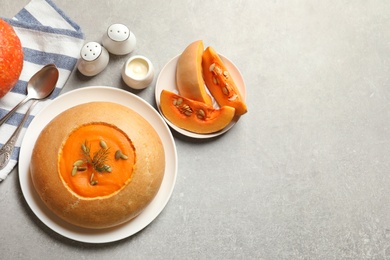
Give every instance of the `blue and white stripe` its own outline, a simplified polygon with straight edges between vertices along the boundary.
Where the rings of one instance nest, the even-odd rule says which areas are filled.
[[[31,76],[47,64],[53,63],[59,68],[59,77],[56,88],[48,100],[38,103],[32,111],[25,125],[27,127],[37,113],[52,100],[57,97],[77,63],[80,54],[80,50],[84,42],[84,36],[79,26],[74,22],[50,0],[31,0],[26,6],[11,19],[2,18],[13,26],[14,29],[21,41],[24,54],[24,60],[23,69],[18,82],[14,87],[7,95],[0,99],[0,119],[18,103],[25,98],[27,83]],[[0,148],[5,143],[14,131],[21,120],[28,107],[28,103],[19,109],[5,124],[0,127]],[[20,146],[26,129],[24,127],[16,144],[17,146],[12,155],[11,160],[7,167],[0,171],[0,181],[4,179],[10,173],[17,163],[19,154]]]

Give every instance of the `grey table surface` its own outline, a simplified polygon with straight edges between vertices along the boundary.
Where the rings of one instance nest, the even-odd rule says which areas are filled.
[[[53,0],[61,9],[80,25],[85,35],[85,41],[100,41],[104,31],[113,23],[125,23],[135,34],[139,43],[133,54],[141,54],[151,59],[158,74],[166,63],[193,41],[201,39],[234,62],[243,75],[247,89],[247,104],[249,110],[230,131],[220,137],[204,140],[194,140],[173,132],[178,154],[178,171],[176,183],[171,199],[158,217],[149,225],[137,234],[113,243],[95,244],[76,242],[54,232],[39,220],[29,208],[20,189],[17,169],[0,186],[0,259],[7,259],[390,259],[390,72],[390,0],[266,1],[262,0],[206,1],[173,0],[165,1],[77,1]],[[77,72],[72,74],[63,92],[87,86],[106,85],[124,89],[135,94],[154,105],[154,85],[142,91],[132,91],[122,82],[119,71],[129,56],[112,57],[106,70],[92,78],[83,77]],[[0,0],[0,16],[11,17],[29,1],[18,1]]]

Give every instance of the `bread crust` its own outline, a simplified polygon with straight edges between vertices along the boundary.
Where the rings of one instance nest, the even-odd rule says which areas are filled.
[[[162,182],[165,169],[165,157],[163,145],[157,133],[147,121],[136,112],[124,106],[109,102],[91,102],[73,107],[63,112],[52,120],[43,130],[40,134],[33,149],[30,167],[30,172],[33,184],[38,194],[47,207],[59,217],[72,224],[83,227],[96,229],[112,227],[128,221],[140,214],[156,195]],[[131,181],[119,190],[107,196],[91,198],[81,197],[69,189],[60,176],[58,162],[62,144],[73,130],[81,125],[102,122],[113,125],[126,133],[134,145],[137,159],[135,163]]]

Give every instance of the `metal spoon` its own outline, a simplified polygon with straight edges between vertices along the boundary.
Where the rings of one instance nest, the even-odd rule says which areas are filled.
[[[53,67],[56,68],[55,64],[49,64],[44,66],[41,70],[34,74],[28,83],[27,88],[27,96],[11,110],[0,120],[0,126],[8,120],[9,118],[17,109],[28,101],[33,100],[37,100],[46,98],[47,96],[51,94],[53,90],[51,84],[44,84],[41,82],[47,80],[50,78],[44,75],[47,73],[59,73],[54,70]],[[55,78],[55,75],[51,76]]]
[[[26,112],[22,120],[14,132],[8,140],[2,147],[0,150],[0,171],[7,165],[10,160],[12,152],[14,148],[19,135],[20,131],[23,127],[25,122],[34,106],[38,101],[43,99],[49,96],[53,91],[57,82],[59,74],[57,67],[53,64],[49,64],[44,67],[34,75],[30,80],[28,84],[37,94],[33,99],[35,100],[30,106]]]

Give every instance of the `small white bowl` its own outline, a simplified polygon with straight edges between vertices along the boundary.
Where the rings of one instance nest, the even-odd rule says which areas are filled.
[[[154,78],[154,69],[153,65],[149,59],[145,57],[140,55],[136,55],[128,59],[124,65],[121,72],[123,81],[130,87],[134,89],[143,89],[150,85]]]
[[[96,75],[105,69],[109,61],[109,55],[106,49],[97,42],[87,42],[82,48],[80,54],[81,57],[78,66],[79,71],[86,76],[94,76]]]
[[[103,36],[102,41],[103,46],[111,53],[117,55],[125,55],[131,53],[135,49],[136,45],[136,38],[134,34],[130,31],[128,27],[122,24],[113,24],[109,26],[106,32]]]

